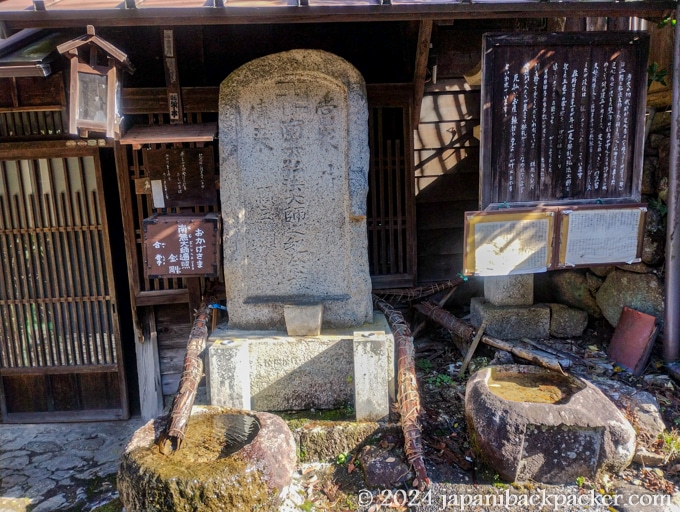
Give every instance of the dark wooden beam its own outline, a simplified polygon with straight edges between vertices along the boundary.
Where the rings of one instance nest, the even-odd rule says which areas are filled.
[[[9,30],[25,28],[52,28],[81,27],[89,23],[96,11],[97,27],[114,26],[164,26],[293,23],[304,23],[382,21],[531,18],[560,17],[660,17],[675,11],[677,3],[673,0],[571,2],[439,3],[432,2],[424,3],[383,5],[377,4],[364,4],[320,7],[314,11],[285,6],[261,7],[234,6],[228,2],[219,10],[203,7],[181,8],[181,15],[176,8],[105,9],[94,11],[83,8],[41,11],[19,10],[13,11],[5,10],[1,15]],[[125,4],[133,5],[133,0],[125,0]]]
[[[164,62],[165,77],[167,90],[168,103],[168,107],[167,111],[169,115],[171,124],[183,124],[183,106],[177,59],[175,52],[174,30],[170,27],[161,29],[161,33]]]
[[[413,81],[414,83],[414,98],[412,124],[414,128],[419,124],[419,120],[427,70],[427,66],[433,22],[430,20],[424,20],[420,22],[418,37]]]

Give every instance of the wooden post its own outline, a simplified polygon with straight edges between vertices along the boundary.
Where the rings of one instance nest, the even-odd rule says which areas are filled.
[[[676,24],[675,35],[672,80],[672,116],[670,150],[668,205],[667,223],[665,290],[664,357],[665,363],[672,363],[680,359],[680,211],[680,74],[680,24]],[[676,12],[676,20],[680,15],[680,3]]]
[[[414,129],[418,126],[427,70],[429,51],[433,24],[432,20],[421,20],[420,22],[416,53],[416,59],[414,73],[414,97],[413,116],[412,120]]]
[[[149,306],[144,312],[142,320],[143,343],[135,342],[138,375],[141,415],[144,420],[150,420],[161,414],[163,409],[163,398],[156,326],[154,308]]]

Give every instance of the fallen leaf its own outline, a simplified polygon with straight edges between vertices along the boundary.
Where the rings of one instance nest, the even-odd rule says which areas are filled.
[[[390,463],[394,462],[397,460],[393,457],[390,457],[386,459],[385,462]]]
[[[351,474],[356,468],[353,462],[349,462],[347,466],[348,472],[348,474]]]

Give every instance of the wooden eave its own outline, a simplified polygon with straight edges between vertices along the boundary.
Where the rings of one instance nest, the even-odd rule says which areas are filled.
[[[488,18],[538,18],[559,16],[570,17],[659,17],[676,9],[678,3],[673,0],[602,1],[566,2],[551,1],[535,2],[466,2],[446,0],[433,1],[403,0],[312,0],[303,3],[296,0],[226,0],[220,1],[190,0],[87,0],[63,0],[44,2],[44,10],[36,10],[34,0],[5,0],[0,3],[0,22],[4,22],[10,30],[33,28],[80,27],[95,22],[97,26],[163,26],[295,23],[432,20]]]

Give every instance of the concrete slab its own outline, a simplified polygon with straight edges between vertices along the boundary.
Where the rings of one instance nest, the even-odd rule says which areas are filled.
[[[323,331],[320,336],[288,336],[284,331],[259,331],[233,330],[217,327],[208,340],[208,400],[213,405],[235,406],[227,402],[241,403],[238,408],[266,411],[276,411],[337,408],[354,405],[355,371],[354,338],[362,333],[385,332],[386,377],[374,375],[370,388],[387,387],[388,404],[396,401],[396,380],[394,346],[394,339],[384,315],[376,311],[371,322],[358,327]],[[249,382],[249,394],[245,389],[236,393],[238,378],[243,378],[242,382]],[[242,351],[247,351],[247,359],[241,351],[237,358],[231,345]],[[248,378],[238,377],[235,373],[248,370]],[[232,375],[221,375],[229,371]]]

